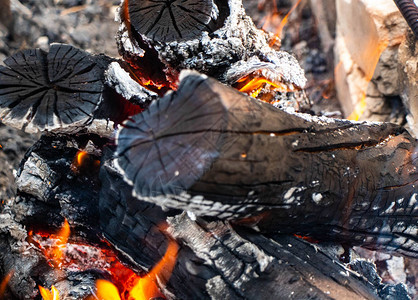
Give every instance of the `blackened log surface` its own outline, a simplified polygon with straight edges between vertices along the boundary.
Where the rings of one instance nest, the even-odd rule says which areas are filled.
[[[100,172],[101,187],[99,204],[100,216],[100,224],[103,232],[110,241],[116,241],[116,245],[126,253],[131,253],[130,249],[136,249],[141,248],[140,252],[133,251],[132,257],[137,263],[149,270],[165,252],[160,245],[165,243],[166,239],[163,233],[159,232],[157,227],[165,222],[166,214],[157,205],[141,201],[136,201],[131,197],[131,187],[125,184],[109,158],[113,156],[113,150],[105,149],[104,162]],[[119,243],[120,240],[125,240],[124,245]]]
[[[5,124],[29,132],[45,131],[70,132],[77,131],[79,127],[91,122],[94,112],[102,100],[104,69],[108,63],[104,57],[94,57],[83,51],[68,45],[60,44],[52,44],[49,54],[39,49],[26,50],[19,52],[5,60],[6,67],[0,67],[0,117]]]
[[[15,213],[20,222],[30,227],[40,228],[54,225],[59,227],[65,218],[72,224],[80,226],[80,230],[86,232],[99,229],[97,208],[100,183],[98,177],[100,169],[91,166],[75,168],[74,163],[77,158],[78,151],[82,150],[86,151],[95,147],[89,147],[93,141],[97,148],[98,155],[101,147],[105,141],[96,136],[84,136],[75,137],[63,136],[43,136],[27,153],[17,173],[16,180],[17,189],[22,199],[20,204],[14,204]],[[31,209],[24,209],[31,206]]]
[[[167,237],[158,228],[166,223],[167,216],[179,213],[174,211],[169,213],[163,212],[159,206],[138,200],[132,196],[132,188],[124,182],[122,176],[116,169],[112,161],[113,149],[105,149],[100,176],[102,184],[99,203],[100,223],[103,234],[111,243],[125,255],[129,257],[138,270],[150,270],[165,253],[167,245]],[[166,288],[166,293],[180,299],[204,299],[208,297],[205,287],[207,280],[217,275],[216,271],[207,266],[203,265],[202,261],[187,246],[181,246],[178,255],[177,264]]]
[[[217,19],[217,9],[213,0],[145,0],[130,0],[128,5],[130,18],[133,27],[140,33],[156,41],[161,41],[165,42],[170,41],[188,39],[198,37],[202,35],[202,30],[208,31],[212,31],[209,25],[213,18]]]
[[[169,219],[171,234],[194,251],[195,255],[201,259],[203,263],[218,271],[218,275],[207,281],[206,288],[212,299],[344,299],[378,299],[371,285],[335,261],[333,257],[315,246],[293,237],[280,237],[276,239],[270,239],[260,234],[245,230],[236,231],[230,226],[222,222],[213,222],[207,223],[201,220],[196,223],[185,214]]]
[[[279,237],[271,239],[242,227],[237,231],[221,221],[208,223],[202,220],[193,221],[185,214],[168,218],[168,230],[180,245],[176,266],[164,292],[169,298],[184,299],[285,299],[289,298],[300,299],[377,299],[374,286],[336,262],[337,259],[327,252],[293,237]],[[155,227],[164,217],[158,220],[162,213],[155,207],[137,200],[131,196],[130,189],[124,182],[110,161],[105,161],[101,171],[102,189],[100,199],[101,222],[104,233],[117,248],[130,257],[140,268],[149,269],[155,260],[165,251],[166,243]],[[148,266],[147,256],[152,264]],[[166,212],[166,217],[174,212]]]
[[[119,132],[118,145],[118,165],[123,171],[127,181],[133,184],[135,194],[140,199],[156,203],[162,206],[193,211],[199,215],[234,220],[242,224],[256,225],[263,231],[290,232],[313,236],[319,239],[336,240],[368,247],[395,250],[414,256],[418,255],[417,232],[418,206],[416,141],[396,125],[380,123],[358,123],[286,113],[267,104],[244,96],[238,92],[203,76],[191,75],[184,79],[178,91],[151,105],[148,111],[135,117]]]

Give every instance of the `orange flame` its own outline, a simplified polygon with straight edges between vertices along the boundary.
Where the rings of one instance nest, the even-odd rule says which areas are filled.
[[[12,271],[9,272],[1,282],[0,285],[0,299],[3,299],[4,295],[5,292],[9,282],[14,273],[13,269]]]
[[[92,155],[91,155],[85,151],[81,150],[79,150],[76,155],[71,166],[71,170],[75,173],[78,174],[78,173],[86,171],[86,172],[91,171],[97,171],[100,166],[100,160],[95,160]]]
[[[146,300],[159,297],[164,298],[159,289],[157,284],[157,280],[161,285],[165,285],[168,281],[174,268],[177,258],[178,246],[176,242],[170,239],[165,255],[148,274],[142,277],[134,275],[133,282],[133,286],[128,289],[126,298],[123,293],[121,297],[116,286],[111,282],[104,280],[100,280],[96,281],[96,286],[97,290],[96,297],[100,300]]]
[[[42,295],[43,300],[59,300],[59,293],[57,289],[53,286],[51,286],[51,291],[41,286],[38,286],[40,291],[41,297]]]
[[[255,77],[249,80],[250,76],[250,75],[239,80],[238,82],[248,82],[245,85],[240,88],[239,87],[239,91],[246,93],[255,98],[256,98],[262,89],[266,84],[269,84],[276,89],[281,92],[287,92],[288,88],[283,84],[278,83],[274,83],[262,77]]]
[[[53,260],[55,266],[60,267],[62,263],[63,255],[63,250],[64,250],[70,235],[70,227],[68,222],[65,218],[65,220],[62,227],[56,236],[58,240],[55,246],[51,248],[51,250],[48,256]]]
[[[28,236],[28,241],[36,246],[41,249],[44,255],[48,260],[48,261],[53,267],[58,269],[62,267],[63,259],[63,249],[64,251],[70,234],[70,227],[68,221],[65,219],[63,224],[60,230],[57,234],[51,234],[50,237],[51,240],[56,240],[53,246],[46,248],[42,247],[38,241],[33,238],[33,230],[29,231]]]
[[[121,300],[118,289],[117,288],[114,284],[106,280],[101,279],[96,281],[96,285],[97,291],[95,296],[100,300]]]
[[[277,40],[281,38],[282,33],[283,29],[288,22],[288,19],[291,13],[297,8],[301,1],[302,0],[298,0],[292,7],[289,11],[281,21],[279,25],[276,30],[275,35],[271,40],[269,44],[270,48],[271,47],[277,42]],[[276,8],[276,5],[275,6]]]
[[[76,158],[77,162],[77,163],[80,167],[83,163],[83,162],[88,156],[87,152],[83,151],[79,151],[77,154]]]
[[[364,56],[368,58],[368,63],[365,67],[366,70],[364,70],[365,74],[365,78],[367,83],[365,88],[359,96],[359,100],[356,106],[351,114],[346,118],[349,120],[353,120],[358,121],[362,115],[365,111],[367,106],[366,97],[366,93],[368,84],[372,79],[376,68],[381,56],[383,52],[387,47],[389,43],[388,39],[383,41],[379,43],[378,42],[376,47],[370,47],[365,51]]]

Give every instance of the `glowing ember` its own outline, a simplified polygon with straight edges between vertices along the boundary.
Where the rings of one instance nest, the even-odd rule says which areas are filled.
[[[57,234],[52,234],[41,232],[34,233],[30,231],[28,241],[40,249],[44,254],[51,266],[58,270],[62,270],[80,272],[95,269],[99,269],[107,272],[110,276],[110,281],[100,280],[96,281],[97,292],[87,299],[92,300],[100,299],[107,300],[132,300],[158,298],[165,298],[159,289],[158,284],[164,286],[168,281],[174,268],[177,258],[178,246],[176,242],[170,239],[168,245],[165,255],[147,275],[140,276],[120,262],[115,252],[111,249],[106,247],[106,241],[103,248],[87,245],[67,242],[70,235],[70,227],[66,220],[60,230]],[[50,291],[40,286],[39,289],[44,300],[47,299],[59,300],[58,292],[53,285]]]
[[[47,247],[42,247],[39,242],[34,239],[32,230],[29,233],[29,241],[35,244],[40,248],[52,267],[59,269],[62,267],[63,257],[63,252],[67,244],[68,239],[70,235],[70,228],[69,224],[67,220],[65,220],[60,230],[57,234],[50,234],[50,240],[54,242]]]
[[[0,299],[3,299],[4,295],[5,292],[9,282],[14,273],[14,271],[12,271],[8,273],[5,278],[1,281],[0,286]]]
[[[44,300],[59,300],[59,293],[57,289],[53,286],[52,285],[51,290],[46,289],[41,286],[39,286],[40,293],[43,299]]]
[[[154,298],[165,298],[158,288],[157,279],[161,285],[165,285],[168,281],[174,268],[177,258],[178,246],[176,242],[170,239],[165,255],[148,274],[143,277],[135,275],[130,278],[131,284],[127,284],[128,288],[119,295],[117,287],[112,283],[105,280],[97,280],[96,285],[97,291],[96,296],[101,300],[146,300]]]

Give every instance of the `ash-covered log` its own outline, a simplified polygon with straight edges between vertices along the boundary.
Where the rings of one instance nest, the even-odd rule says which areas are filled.
[[[245,96],[235,90],[203,75],[186,73],[178,90],[152,104],[148,110],[126,122],[118,134],[117,164],[138,199],[155,203],[163,207],[191,211],[197,215],[224,219],[255,227],[264,232],[278,232],[308,235],[321,240],[330,240],[377,249],[395,250],[414,257],[418,255],[417,240],[418,198],[417,143],[406,131],[396,125],[381,123],[360,123],[287,113],[263,102]]]
[[[271,36],[263,31],[256,28],[250,17],[247,16],[240,0],[221,0],[153,1],[123,0],[120,5],[119,14],[120,27],[117,40],[121,55],[133,68],[137,77],[150,84],[151,87],[159,87],[161,91],[165,91],[167,87],[176,88],[179,72],[184,69],[193,69],[213,77],[230,85],[241,82],[247,78],[261,77],[278,86],[282,87],[291,92],[301,91],[306,83],[306,79],[303,71],[293,56],[283,51],[276,51],[269,46]]]

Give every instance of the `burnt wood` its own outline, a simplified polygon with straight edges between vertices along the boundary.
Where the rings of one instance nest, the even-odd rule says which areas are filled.
[[[141,269],[150,269],[165,251],[167,237],[163,236],[156,228],[165,221],[171,226],[167,229],[180,245],[176,266],[164,291],[165,295],[173,295],[177,299],[286,299],[290,298],[299,299],[377,299],[381,289],[373,286],[365,278],[351,272],[338,262],[330,249],[312,245],[300,239],[290,236],[268,237],[247,228],[235,228],[223,221],[207,222],[201,219],[194,221],[184,213],[179,215],[176,211],[162,212],[158,206],[135,199],[131,194],[131,188],[124,182],[120,173],[115,168],[107,149],[105,154],[100,176],[102,184],[99,203],[101,225],[104,234],[121,253],[127,256]]]
[[[68,45],[60,44],[53,44],[48,53],[38,49],[25,50],[17,53],[4,61],[5,65],[0,67],[0,115],[2,122],[13,127],[29,132],[45,131],[66,132],[77,131],[92,120],[95,111],[101,102],[104,85],[104,71],[109,61],[102,56],[94,57],[86,52]]]
[[[210,23],[217,20],[217,8],[213,0],[124,0],[128,1],[129,15],[131,24],[138,33],[142,34],[155,41],[168,42],[178,40],[184,40],[198,37],[202,35],[202,31],[212,32],[214,29],[210,27]]]
[[[176,266],[168,284],[162,287],[168,299],[286,299],[290,298],[303,299],[377,299],[385,289],[390,291],[393,287],[385,285],[373,285],[366,279],[350,271],[338,262],[331,248],[313,245],[292,236],[267,236],[244,227],[234,228],[226,222],[219,221],[207,222],[199,218],[195,222],[186,214],[173,211],[162,211],[159,206],[132,198],[131,190],[113,164],[113,145],[108,145],[101,151],[106,141],[94,136],[47,135],[43,137],[32,147],[23,160],[19,171],[17,184],[20,196],[7,201],[0,214],[0,278],[14,269],[9,291],[18,299],[36,298],[38,292],[37,285],[57,287],[62,298],[69,299],[83,299],[93,291],[95,279],[106,277],[106,264],[93,264],[91,269],[82,264],[78,272],[75,264],[68,270],[55,270],[48,265],[43,254],[27,240],[27,231],[43,229],[56,232],[66,217],[71,225],[71,241],[89,245],[104,246],[94,232],[101,232],[108,237],[117,250],[131,258],[123,261],[139,274],[152,268],[165,252],[168,237],[156,228],[165,222],[169,224],[168,230],[180,246]],[[75,171],[72,167],[76,154],[81,148],[102,160],[99,186],[96,172]],[[97,211],[100,211],[100,223],[102,232],[98,227]]]
[[[246,96],[207,77],[193,74],[185,77],[177,91],[152,104],[147,111],[132,118],[118,134],[117,163],[124,174],[126,181],[133,185],[135,196],[139,199],[155,203],[161,206],[192,211],[198,215],[230,220],[240,224],[255,226],[264,231],[276,231],[309,235],[322,240],[333,240],[374,249],[383,248],[414,256],[418,255],[417,233],[418,211],[418,171],[417,142],[401,128],[393,124],[353,122],[286,113],[270,105]]]

